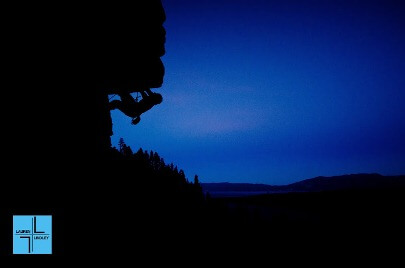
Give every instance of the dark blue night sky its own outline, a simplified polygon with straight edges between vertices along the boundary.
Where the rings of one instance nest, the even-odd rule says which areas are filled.
[[[242,182],[284,184],[321,175],[326,176],[351,173],[376,172],[386,175],[405,174],[405,8],[401,1],[340,1],[200,0],[163,0],[167,18],[165,25],[167,33],[166,54],[162,59],[166,68],[165,82],[162,88],[155,90],[164,95],[164,102],[142,116],[142,121],[136,127],[130,124],[131,119],[116,111],[112,112],[114,127],[113,146],[121,136],[135,151],[139,148],[156,151],[168,162],[173,162],[183,169],[188,177],[198,174],[203,182]]]

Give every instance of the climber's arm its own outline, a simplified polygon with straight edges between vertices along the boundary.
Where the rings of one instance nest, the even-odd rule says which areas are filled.
[[[150,89],[151,88],[147,88],[146,90],[145,88],[145,92],[150,96],[154,94]]]
[[[120,97],[122,102],[126,104],[124,105],[132,105],[137,102],[135,100],[133,97],[129,92],[126,92],[124,93],[119,94]]]
[[[142,97],[142,99],[146,99],[148,96],[145,91],[147,90],[143,91],[140,91],[140,93]]]

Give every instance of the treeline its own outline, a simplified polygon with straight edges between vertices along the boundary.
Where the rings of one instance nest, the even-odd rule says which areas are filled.
[[[140,195],[151,202],[157,202],[164,206],[172,206],[178,209],[185,209],[189,208],[194,210],[202,206],[204,201],[204,195],[197,175],[194,176],[194,180],[190,181],[186,176],[184,171],[172,163],[166,164],[165,160],[156,152],[140,149],[134,153],[130,146],[126,145],[122,137],[118,143],[119,148],[112,148],[112,159],[120,160],[119,163],[126,163],[125,167],[127,175],[131,180],[134,190],[134,194]]]
[[[226,202],[205,196],[199,181],[199,177],[195,174],[193,182],[187,178],[184,171],[172,163],[168,164],[157,152],[140,149],[134,153],[131,147],[125,144],[124,140],[120,139],[118,148],[112,148],[108,163],[108,169],[113,171],[110,177],[122,181],[128,181],[127,187],[119,186],[119,192],[123,195],[129,196],[125,211],[134,211],[137,217],[146,221],[146,229],[154,228],[153,232],[163,236],[170,233],[177,234],[182,233],[186,238],[190,232],[190,239],[194,237],[194,230],[203,228],[216,232],[230,232],[242,226],[248,222],[249,218],[244,211],[230,211]],[[117,183],[113,181],[112,185]],[[232,224],[233,228],[229,229]]]

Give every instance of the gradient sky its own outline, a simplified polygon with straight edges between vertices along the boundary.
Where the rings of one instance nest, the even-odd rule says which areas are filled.
[[[285,184],[321,175],[327,176],[351,173],[376,172],[387,175],[405,173],[405,5],[387,1],[340,1],[200,0],[162,0],[168,17],[164,25],[167,32],[166,54],[162,59],[166,68],[164,86],[156,91],[163,95],[164,102],[142,116],[142,121],[136,127],[130,124],[131,119],[116,111],[111,112],[114,124],[112,142],[116,146],[121,136],[135,151],[139,148],[156,151],[168,162],[173,162],[185,171],[188,178],[198,174],[202,182],[243,182],[277,184]]]

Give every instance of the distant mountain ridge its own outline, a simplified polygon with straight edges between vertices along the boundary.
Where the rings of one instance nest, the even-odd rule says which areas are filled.
[[[303,192],[314,192],[339,190],[370,189],[388,188],[405,187],[405,175],[393,176],[385,176],[375,173],[370,174],[354,174],[338,176],[326,177],[321,176],[286,185],[278,186],[263,184],[237,183],[201,183],[204,192],[208,192],[211,194],[217,195],[230,196],[232,192],[242,195],[270,193]]]

